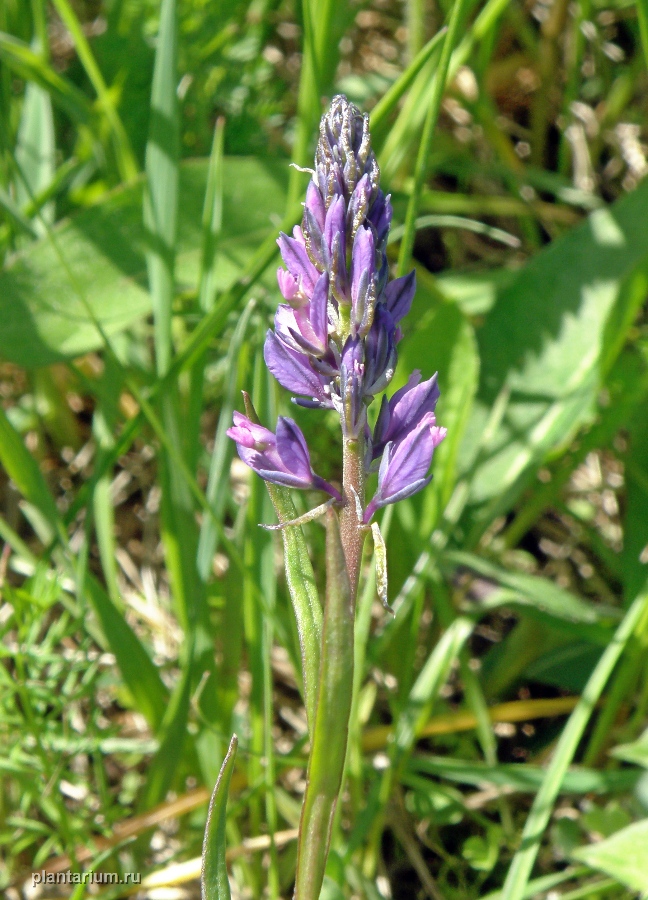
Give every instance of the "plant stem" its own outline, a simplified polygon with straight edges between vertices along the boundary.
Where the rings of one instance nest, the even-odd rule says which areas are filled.
[[[345,438],[343,450],[343,494],[346,501],[340,515],[340,530],[354,606],[357,593],[365,533],[358,518],[357,496],[360,506],[364,508],[364,436],[360,435],[357,439]]]
[[[336,513],[330,509],[327,514],[326,563],[327,584],[317,705],[308,770],[308,780],[302,809],[294,896],[294,900],[318,900],[324,876],[334,816],[343,776],[348,736],[348,728],[352,697],[354,652],[354,596],[348,575],[346,558]]]

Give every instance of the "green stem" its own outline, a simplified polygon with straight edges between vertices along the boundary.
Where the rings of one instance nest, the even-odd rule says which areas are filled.
[[[334,816],[344,771],[353,685],[354,599],[336,513],[330,509],[327,514],[326,565],[327,578],[326,601],[322,638],[322,648],[316,716],[312,737],[312,748],[308,765],[308,779],[301,816],[294,900],[318,900],[324,876]]]
[[[641,42],[647,66],[648,64],[648,4],[647,0],[637,0],[637,12],[639,23]]]

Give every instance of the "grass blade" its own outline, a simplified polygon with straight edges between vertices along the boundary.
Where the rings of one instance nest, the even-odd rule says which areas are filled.
[[[163,0],[152,87],[150,129],[146,152],[146,169],[147,181],[144,204],[144,221],[151,238],[151,248],[147,255],[147,261],[155,321],[156,366],[159,375],[164,375],[169,368],[172,350],[171,333],[171,315],[174,287],[173,273],[177,223],[179,139],[179,119],[176,90],[176,62],[177,46],[175,0]]]
[[[113,652],[125,684],[132,695],[139,711],[143,714],[154,732],[158,730],[168,705],[168,691],[160,677],[159,672],[130,626],[96,579],[87,573],[85,580],[86,596],[100,624],[111,651]]]
[[[73,9],[67,0],[53,0],[54,5],[64,24],[70,33],[82,65],[97,95],[101,107],[112,131],[115,152],[121,176],[125,182],[133,180],[138,174],[137,165],[125,130],[83,30]]]
[[[58,510],[42,473],[36,461],[26,448],[20,436],[9,420],[3,409],[0,405],[0,460],[5,470],[13,481],[24,498],[38,509],[61,540],[66,541],[67,537],[58,515]]]
[[[203,216],[203,243],[199,289],[199,307],[206,312],[213,307],[215,289],[214,285],[215,265],[218,242],[222,227],[223,191],[223,171],[225,120],[219,117],[216,124],[210,158]]]
[[[15,160],[18,172],[16,180],[16,201],[19,208],[24,211],[32,198],[48,188],[54,178],[56,153],[53,115],[49,93],[31,81],[26,87],[15,155]],[[41,236],[45,230],[45,222],[51,225],[54,220],[55,209],[53,204],[49,203],[40,209],[35,225],[36,232]]]
[[[645,624],[648,607],[648,582],[634,601],[590,677],[579,701],[562,733],[542,784],[536,796],[523,830],[521,846],[513,858],[502,892],[502,900],[522,900],[540,845],[540,841],[549,821],[554,803],[559,793],[566,771],[572,762],[578,746],[595,707],[615,666],[640,623]]]
[[[163,801],[167,792],[171,786],[178,765],[182,757],[185,740],[188,734],[187,721],[190,705],[194,649],[193,644],[188,647],[187,658],[183,661],[181,678],[171,698],[166,707],[165,714],[160,726],[159,733],[161,740],[160,746],[148,770],[146,783],[140,803],[141,811],[150,809]]]
[[[636,4],[640,30],[640,34],[642,47],[647,67],[648,65],[648,4],[647,0],[637,0]]]
[[[237,736],[233,735],[210,801],[203,844],[201,882],[201,892],[202,900],[230,900],[230,891],[226,865],[225,846],[225,834],[227,794],[232,775],[238,742]]]
[[[465,617],[458,617],[447,629],[435,647],[417,678],[407,700],[405,707],[399,717],[395,732],[395,745],[397,759],[401,759],[411,750],[418,735],[426,724],[439,691],[446,680],[453,663],[474,628],[474,621]]]
[[[229,488],[227,474],[233,448],[232,441],[227,437],[226,430],[231,426],[234,401],[238,378],[238,361],[245,338],[254,305],[251,301],[246,308],[235,330],[228,352],[226,370],[229,374],[224,400],[220,412],[210,464],[206,494],[206,499],[214,513],[214,517],[205,517],[201,526],[198,547],[198,568],[201,578],[206,581],[211,570],[211,564],[218,545],[218,531],[216,520],[220,522]]]
[[[95,579],[88,575],[85,582],[88,599],[101,624],[107,641],[117,660],[122,676],[138,707],[154,729],[160,724],[167,702],[167,692],[153,663],[131,628]],[[0,407],[0,458],[3,466],[18,488],[23,497],[37,508],[64,546],[68,542],[65,529],[59,517],[57,508],[35,459],[30,454],[4,412]]]
[[[447,33],[445,37],[438,66],[435,72],[424,129],[416,162],[413,187],[408,204],[405,223],[405,230],[401,244],[398,262],[398,274],[403,275],[410,264],[414,242],[417,215],[420,197],[427,172],[429,154],[447,81],[451,55],[456,43],[460,27],[464,20],[466,12],[470,5],[471,0],[455,0],[450,15]]]
[[[90,122],[93,115],[91,106],[84,94],[70,82],[51,68],[40,56],[25,43],[17,38],[4,32],[0,32],[0,60],[19,77],[28,82],[39,86],[50,94],[54,103],[66,112],[77,123],[86,124]]]
[[[437,32],[432,39],[421,48],[407,68],[401,73],[391,86],[376,104],[370,115],[372,133],[375,135],[391,113],[396,107],[400,99],[411,86],[423,67],[428,61],[441,42],[448,29],[444,27]]]

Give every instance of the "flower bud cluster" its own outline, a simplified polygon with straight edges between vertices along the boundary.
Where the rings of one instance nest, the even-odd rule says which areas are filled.
[[[293,402],[306,407],[333,408],[339,412],[344,440],[362,442],[368,471],[380,463],[378,491],[363,516],[367,522],[375,509],[420,490],[429,480],[427,474],[434,449],[446,433],[435,425],[434,410],[439,394],[435,377],[420,384],[418,372],[389,402],[384,398],[373,435],[367,425],[367,409],[375,396],[386,389],[394,374],[401,331],[398,324],[409,311],[415,291],[415,272],[389,282],[386,249],[392,215],[391,201],[379,187],[379,168],[370,144],[369,119],[342,96],[337,96],[322,119],[312,178],[308,186],[301,226],[295,226],[292,237],[281,233],[278,242],[285,268],[278,269],[278,285],[285,301],[277,309],[273,330],[268,331],[264,349],[265,362],[279,383],[294,394]],[[242,455],[243,460],[270,481],[267,471]],[[241,445],[236,427],[229,434]]]

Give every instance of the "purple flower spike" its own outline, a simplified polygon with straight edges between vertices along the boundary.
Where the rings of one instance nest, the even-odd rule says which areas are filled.
[[[437,373],[426,381],[419,383],[422,375],[416,370],[411,376],[407,384],[393,395],[389,402],[384,397],[373,436],[373,459],[380,457],[387,442],[398,442],[410,431],[414,429],[426,414],[434,412],[440,394],[437,382]]]
[[[234,440],[241,460],[266,480],[277,485],[301,489],[313,489],[324,490],[336,499],[341,500],[339,492],[331,485],[312,471],[309,452],[303,434],[295,422],[291,418],[279,417],[276,435],[267,429],[250,421],[247,417],[235,411],[233,415],[234,425],[227,432],[228,436]]]
[[[422,489],[429,481],[428,471],[434,450],[446,432],[437,427],[434,414],[439,394],[436,375],[423,382],[419,371],[389,400],[384,397],[372,435],[367,422],[367,411],[374,398],[387,389],[396,368],[398,343],[403,335],[399,324],[411,309],[416,287],[415,272],[388,282],[387,245],[393,212],[390,197],[381,190],[379,166],[371,146],[368,117],[341,95],[334,97],[321,122],[312,178],[307,189],[302,220],[290,236],[281,233],[278,241],[285,267],[278,271],[278,284],[285,302],[278,306],[273,331],[268,332],[264,349],[265,362],[279,383],[293,393],[293,402],[303,407],[334,409],[339,414],[345,448],[343,516],[351,520],[364,501],[363,482],[352,483],[363,463],[367,473],[379,470],[378,491],[361,517],[367,523],[378,508]],[[256,444],[274,440],[273,451],[284,461],[273,469],[301,482],[315,485],[306,446],[286,419],[274,435],[266,430],[257,431]],[[249,436],[237,438],[240,452],[260,452]],[[346,465],[347,454],[359,456],[353,465]]]
[[[436,426],[434,413],[427,413],[414,429],[405,434],[400,441],[387,444],[381,463],[378,478],[378,488],[374,497],[365,510],[364,522],[368,523],[377,509],[413,495],[422,489],[430,482],[432,475],[427,475],[435,449],[446,436],[446,429]]]

